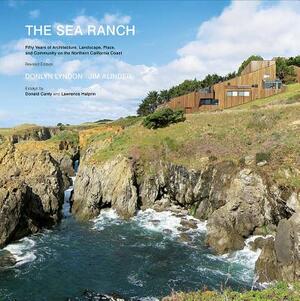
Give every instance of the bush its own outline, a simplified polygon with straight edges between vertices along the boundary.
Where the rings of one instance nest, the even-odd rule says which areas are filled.
[[[256,163],[264,162],[264,161],[268,162],[270,161],[270,157],[271,157],[270,153],[259,152],[261,153],[256,153]]]
[[[180,122],[185,121],[184,113],[182,110],[178,110],[174,111],[172,109],[168,108],[163,108],[149,115],[144,119],[143,124],[146,128],[153,129],[165,127],[173,123],[177,123]]]

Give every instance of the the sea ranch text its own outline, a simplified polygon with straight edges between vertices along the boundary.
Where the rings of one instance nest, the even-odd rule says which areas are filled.
[[[82,36],[86,35],[91,36],[134,36],[136,32],[135,25],[122,24],[114,25],[102,24],[104,25],[95,25],[89,24],[85,26],[65,24],[49,25],[34,25],[28,24],[30,25],[24,25],[28,36],[50,36],[54,35],[61,36]]]

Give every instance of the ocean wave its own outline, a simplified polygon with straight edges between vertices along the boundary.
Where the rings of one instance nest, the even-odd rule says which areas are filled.
[[[144,284],[142,280],[138,279],[138,275],[134,273],[130,274],[127,278],[128,282],[133,285],[135,286],[142,287],[144,286]]]
[[[231,274],[226,271],[223,271],[219,269],[214,269],[206,267],[200,267],[200,266],[196,268],[197,271],[202,273],[205,274],[210,273],[216,275],[231,277]]]
[[[206,232],[206,223],[192,217],[188,215],[184,216],[180,216],[174,212],[168,211],[164,211],[158,212],[152,209],[147,209],[143,211],[139,211],[136,216],[132,219],[141,227],[147,230],[155,232],[159,232],[171,237],[178,237],[182,233],[186,233],[191,235],[202,232]],[[194,228],[184,227],[182,223],[184,221],[188,223],[191,222],[194,224]]]
[[[105,209],[101,210],[101,212],[99,216],[92,220],[94,224],[92,228],[92,229],[96,230],[101,231],[105,229],[105,227],[113,225],[117,225],[122,223],[122,221],[116,211],[116,210],[109,208],[110,209]]]
[[[253,250],[251,247],[251,243],[255,241],[255,239],[260,238],[267,238],[273,236],[271,235],[264,236],[260,235],[253,235],[245,240],[245,245],[243,249],[230,253],[225,254],[221,256],[222,258],[231,262],[234,263],[240,264],[251,269],[254,269],[256,261],[260,255],[261,251],[261,249]]]
[[[172,235],[177,235],[181,232],[178,231],[178,227],[180,227],[180,223],[181,219],[173,214],[172,212],[168,211],[166,211],[158,212],[152,209],[148,209],[143,211],[139,211],[137,214],[133,219],[139,226],[145,229],[156,232],[160,232]]]
[[[24,264],[32,262],[36,259],[35,250],[35,241],[32,239],[27,237],[17,241],[19,242],[12,243],[8,245],[3,249],[7,251],[8,251],[12,254],[16,261],[16,263],[13,267],[18,267]]]

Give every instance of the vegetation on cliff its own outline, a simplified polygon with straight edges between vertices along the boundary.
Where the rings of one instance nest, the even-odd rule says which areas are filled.
[[[241,293],[229,290],[226,290],[222,292],[208,291],[201,291],[185,293],[182,292],[174,293],[171,296],[163,298],[163,301],[272,301],[298,301],[300,298],[300,283],[287,284],[281,282],[268,288],[260,291],[258,290],[253,290]]]
[[[172,109],[168,108],[163,108],[155,112],[146,116],[144,120],[143,119],[143,124],[146,128],[153,129],[162,128],[174,123],[185,121],[184,113],[182,110],[178,110],[174,111]]]
[[[150,131],[142,126],[140,118],[124,119],[104,125],[99,126],[93,129],[80,132],[81,143],[87,146],[93,141],[93,147],[96,149],[90,157],[90,162],[102,162],[121,154],[143,162],[152,162],[158,159],[195,169],[200,168],[204,161],[218,161],[231,160],[241,165],[251,157],[259,159],[263,157],[267,158],[265,165],[255,167],[269,173],[276,181],[288,184],[300,188],[299,175],[297,171],[297,165],[299,168],[299,139],[300,122],[299,118],[300,106],[300,84],[289,85],[287,92],[256,102],[253,106],[249,104],[230,110],[192,114],[186,116],[186,121]]]

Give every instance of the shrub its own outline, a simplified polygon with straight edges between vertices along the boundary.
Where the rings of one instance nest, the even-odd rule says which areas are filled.
[[[270,153],[258,152],[260,153],[256,153],[256,163],[259,163],[264,161],[269,162],[270,160]]]
[[[165,127],[173,123],[177,123],[180,122],[185,121],[184,113],[182,110],[178,110],[174,111],[172,109],[168,108],[163,108],[149,115],[144,119],[143,124],[146,128],[153,129]]]

